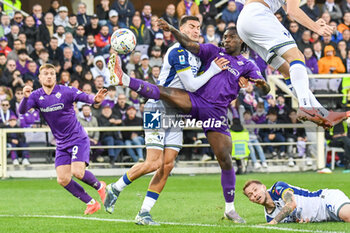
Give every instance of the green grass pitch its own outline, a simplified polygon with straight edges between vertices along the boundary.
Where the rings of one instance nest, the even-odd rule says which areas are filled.
[[[270,187],[274,182],[281,180],[300,187],[306,188],[312,191],[323,188],[331,188],[340,189],[350,196],[350,174],[343,174],[339,171],[332,174],[303,173],[253,174],[237,176],[235,206],[240,215],[246,219],[247,224],[238,225],[221,219],[224,209],[224,201],[220,181],[220,175],[198,175],[194,176],[176,175],[169,177],[168,182],[151,213],[155,221],[164,223],[160,227],[140,226],[134,225],[133,220],[141,206],[151,177],[147,176],[137,180],[123,191],[117,202],[115,213],[111,215],[101,210],[90,216],[83,216],[85,205],[71,195],[57,184],[55,179],[14,179],[0,180],[0,233],[51,232],[156,232],[162,233],[183,232],[191,232],[195,233],[204,232],[350,232],[350,224],[344,223],[281,224],[277,225],[273,228],[261,224],[265,223],[263,207],[250,203],[241,191],[245,181],[249,179],[260,179]],[[84,184],[86,191],[95,198],[100,201],[95,190]],[[118,179],[111,177],[99,177],[109,183]]]

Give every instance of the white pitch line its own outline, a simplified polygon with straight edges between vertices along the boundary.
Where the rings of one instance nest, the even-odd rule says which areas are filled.
[[[331,231],[311,230],[307,230],[297,229],[282,227],[271,226],[257,225],[223,225],[211,224],[189,223],[164,222],[158,222],[158,223],[166,225],[190,226],[209,227],[215,227],[238,228],[247,228],[268,229],[287,232],[285,231],[294,232],[306,232],[311,233],[315,232],[320,233],[342,233],[344,232],[336,231]],[[53,218],[70,219],[91,220],[96,221],[115,222],[134,223],[135,221],[134,220],[118,219],[114,219],[90,217],[73,216],[57,215],[1,215],[0,213],[0,218],[3,217],[7,217],[16,218],[20,217],[37,218]]]

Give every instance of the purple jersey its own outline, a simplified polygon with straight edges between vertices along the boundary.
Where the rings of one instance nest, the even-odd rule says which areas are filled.
[[[76,140],[80,138],[87,137],[87,134],[77,119],[74,108],[73,103],[79,101],[91,104],[94,104],[93,97],[73,87],[69,87],[60,85],[56,85],[50,95],[47,95],[42,88],[35,90],[28,98],[24,98],[20,104],[19,108],[19,112],[23,114],[32,108],[39,109],[42,115],[50,127],[58,146],[68,146]]]
[[[212,77],[206,84],[195,92],[197,94],[209,102],[214,104],[218,104],[226,107],[230,104],[232,100],[236,99],[240,89],[238,82],[241,76],[251,79],[260,80],[264,80],[260,72],[258,67],[252,62],[245,58],[241,55],[236,56],[232,56],[225,53],[225,49],[216,46],[211,44],[200,44],[200,49],[199,53],[194,55],[199,57],[204,65],[206,70],[208,69],[212,61],[217,57],[223,57],[231,62],[228,65],[229,68]]]

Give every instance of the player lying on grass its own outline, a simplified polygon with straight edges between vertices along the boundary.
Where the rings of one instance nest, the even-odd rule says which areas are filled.
[[[243,188],[244,194],[248,197],[250,201],[264,206],[265,215],[268,224],[299,222],[299,223],[308,222],[339,221],[350,222],[350,199],[341,191],[337,189],[322,189],[314,192],[294,186],[288,184],[280,181],[275,183],[271,188],[267,190],[266,186],[257,180],[248,180]]]
[[[103,203],[105,198],[105,188],[106,184],[102,181],[98,181],[96,177],[89,171],[84,169],[89,164],[90,146],[89,138],[86,132],[78,121],[75,112],[73,103],[79,101],[91,104],[101,102],[107,94],[107,89],[102,89],[97,93],[95,97],[86,94],[73,87],[69,87],[56,84],[56,76],[55,67],[51,64],[43,64],[39,70],[39,80],[43,87],[31,93],[33,89],[29,86],[25,86],[23,90],[24,97],[19,106],[19,112],[24,115],[29,109],[34,108],[38,109],[48,124],[56,140],[57,144],[55,158],[55,164],[57,176],[57,182],[73,195],[88,205],[84,214],[92,214],[101,208],[99,203],[86,193],[82,186],[72,179],[72,175],[89,185],[97,190]]]
[[[210,66],[212,61],[217,58],[226,58],[229,62],[227,69],[214,76],[203,86],[193,93],[188,91],[175,88],[168,88],[151,84],[139,79],[132,78],[123,73],[114,54],[110,57],[108,65],[111,73],[111,83],[118,85],[125,85],[147,98],[164,100],[181,110],[183,113],[191,115],[191,118],[204,122],[209,119],[222,124],[217,125],[203,125],[202,127],[215,154],[221,169],[221,183],[226,204],[225,206],[224,217],[236,223],[244,223],[245,221],[239,216],[234,207],[235,187],[236,179],[231,157],[232,149],[232,142],[228,124],[227,123],[227,110],[229,105],[237,96],[240,89],[239,78],[242,76],[254,82],[261,88],[266,95],[269,91],[269,87],[261,75],[257,66],[253,63],[241,55],[242,41],[238,36],[236,28],[230,27],[225,30],[223,41],[224,49],[211,44],[200,44],[189,40],[187,36],[178,31],[172,31],[179,43],[186,49],[200,58],[207,70]],[[164,21],[162,27],[163,30],[169,31],[169,25]],[[125,183],[130,183],[131,179],[125,179]],[[117,193],[114,193],[115,197],[117,197]]]

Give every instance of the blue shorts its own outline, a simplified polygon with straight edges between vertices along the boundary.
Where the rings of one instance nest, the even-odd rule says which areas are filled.
[[[84,137],[84,138],[76,140],[72,142],[69,142],[69,145],[65,144],[57,145],[56,151],[55,162],[55,167],[57,167],[63,165],[69,165],[73,162],[77,162],[78,161],[85,162],[88,166],[90,158],[90,141],[88,137]]]
[[[191,111],[190,112],[191,118],[204,122],[208,121],[208,125],[203,123],[202,127],[206,135],[208,131],[213,131],[221,133],[226,135],[231,136],[229,129],[227,118],[227,107],[222,106],[213,104],[207,101],[200,96],[194,93],[188,92],[192,105]],[[221,122],[221,124],[218,123]]]

